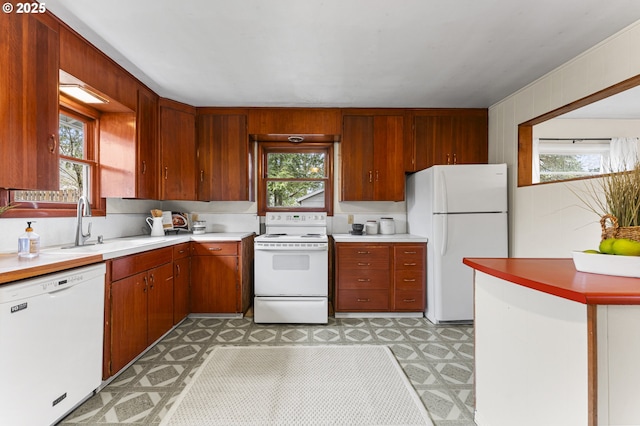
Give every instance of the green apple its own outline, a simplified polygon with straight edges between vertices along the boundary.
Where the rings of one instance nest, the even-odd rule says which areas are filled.
[[[601,254],[601,252],[597,250],[590,249],[588,250],[584,250],[583,253],[596,254]]]
[[[601,241],[600,245],[599,246],[599,250],[601,253],[608,254],[613,254],[613,245],[616,240],[615,238],[608,238],[606,239]]]
[[[640,256],[640,242],[629,239],[616,239],[612,246],[613,253],[617,255],[636,256]]]

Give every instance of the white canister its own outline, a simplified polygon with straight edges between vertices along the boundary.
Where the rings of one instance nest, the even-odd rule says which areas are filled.
[[[378,234],[378,225],[377,221],[373,220],[367,220],[365,224],[365,233],[368,235]]]
[[[384,217],[380,219],[380,233],[383,234],[395,234],[395,223],[393,218],[385,217]]]
[[[206,221],[202,221],[198,220],[200,221],[194,221],[192,226],[193,230],[193,234],[204,234],[206,230]]]

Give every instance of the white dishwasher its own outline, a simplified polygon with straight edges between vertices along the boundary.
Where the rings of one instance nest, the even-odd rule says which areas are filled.
[[[0,286],[0,423],[8,425],[49,425],[55,423],[86,398],[101,385],[103,336],[105,263],[101,263]]]

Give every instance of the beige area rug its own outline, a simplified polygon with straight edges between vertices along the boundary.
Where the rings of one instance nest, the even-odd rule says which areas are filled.
[[[161,422],[162,426],[231,425],[433,425],[423,404],[389,349],[383,346],[299,346],[255,347],[215,347]]]

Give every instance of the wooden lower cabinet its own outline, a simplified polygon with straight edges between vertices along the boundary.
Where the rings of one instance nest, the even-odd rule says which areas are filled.
[[[425,294],[426,244],[390,243],[373,244],[365,243],[336,243],[335,248],[336,257],[335,274],[336,289],[334,306],[336,312],[397,312],[404,311],[419,312],[424,310]]]
[[[173,326],[174,310],[172,248],[168,247],[112,260],[108,262],[109,273],[107,301],[106,305],[109,310],[108,320],[105,326],[105,362],[103,376],[107,378],[119,371],[165,333]]]
[[[190,312],[213,314],[217,313],[232,314],[240,314],[246,312],[251,304],[253,293],[252,279],[253,261],[253,235],[238,242],[191,242],[191,277]]]
[[[173,247],[173,256],[174,296],[173,319],[173,324],[176,325],[186,317],[190,311],[189,302],[190,304],[190,271],[191,267],[190,248],[190,243],[182,243]]]

